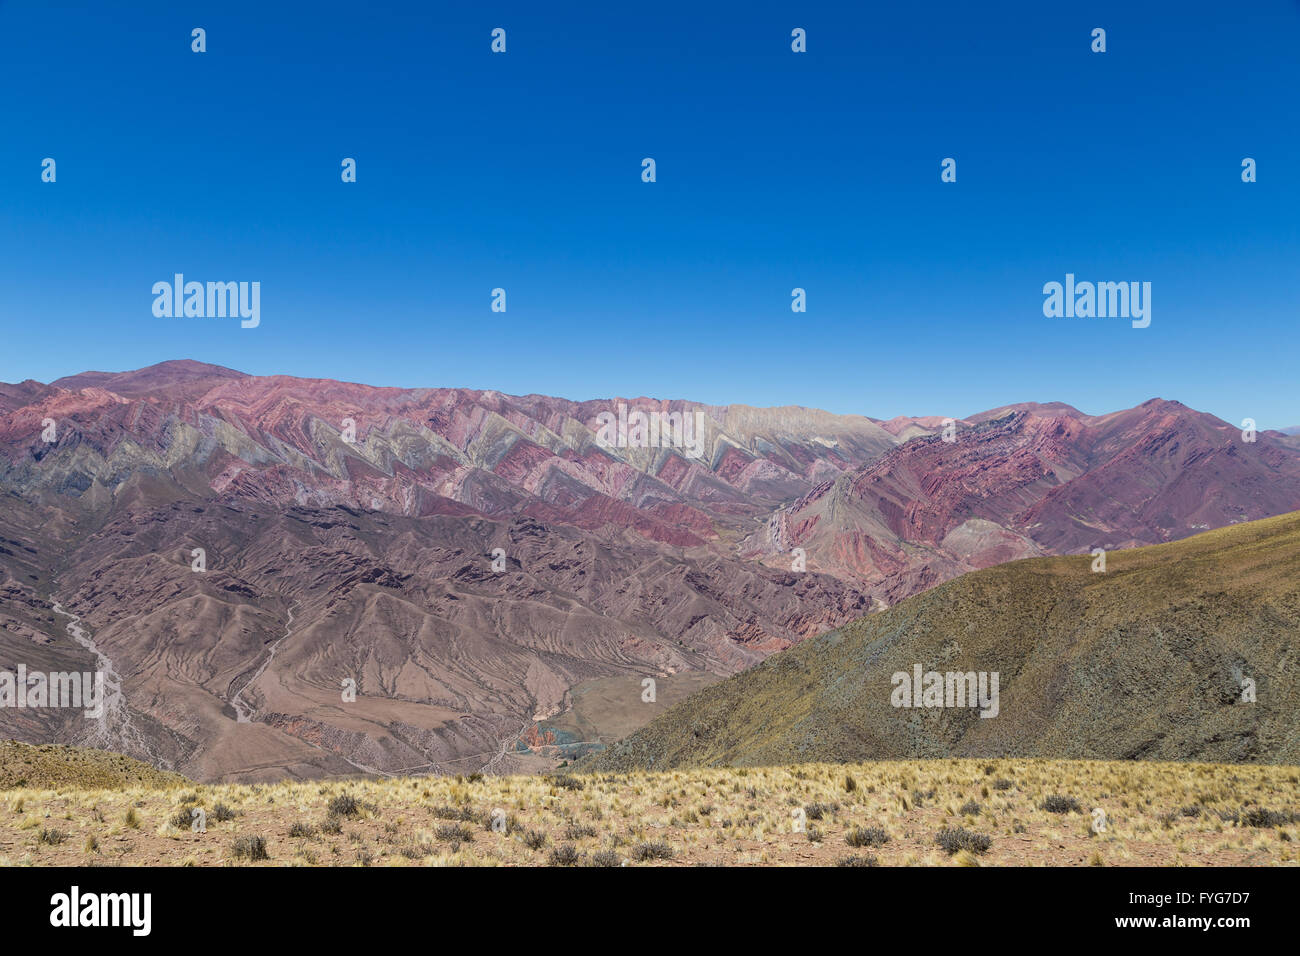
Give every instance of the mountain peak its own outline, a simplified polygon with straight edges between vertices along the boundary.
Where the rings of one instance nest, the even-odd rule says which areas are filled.
[[[166,361],[134,370],[117,372],[88,371],[58,379],[50,385],[74,392],[89,387],[101,388],[129,397],[134,397],[161,390],[184,390],[187,395],[193,394],[197,385],[200,390],[218,382],[249,377],[246,373],[220,366],[188,359]]]

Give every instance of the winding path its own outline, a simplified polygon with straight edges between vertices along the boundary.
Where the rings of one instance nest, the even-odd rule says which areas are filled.
[[[281,645],[290,635],[296,606],[298,602],[294,601],[288,609],[288,619],[285,626],[285,633],[270,646],[266,659],[257,668],[250,679],[227,700],[235,712],[238,723],[250,723],[256,711],[253,707],[242,700],[242,696],[246,690],[254,685],[266,670]]]
[[[52,609],[56,615],[69,618],[65,628],[74,641],[92,655],[99,672],[103,674],[104,695],[102,715],[97,719],[93,719],[85,739],[86,743],[96,748],[121,752],[146,759],[156,765],[171,766],[168,762],[155,753],[144,734],[135,726],[123,692],[122,681],[112,660],[97,645],[82,625],[80,616],[65,610],[59,602],[52,602]]]

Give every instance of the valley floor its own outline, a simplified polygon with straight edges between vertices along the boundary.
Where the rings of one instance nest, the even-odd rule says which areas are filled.
[[[106,789],[18,787],[0,791],[0,863],[11,865],[378,865],[946,865],[1151,866],[1298,865],[1300,855],[1300,767],[1029,760],[935,760],[612,774],[295,782],[276,785],[201,785],[184,782]],[[207,832],[191,830],[195,807],[201,808]]]

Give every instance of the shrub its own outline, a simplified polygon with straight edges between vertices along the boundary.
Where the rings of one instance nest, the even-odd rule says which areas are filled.
[[[993,783],[993,789],[999,791],[1004,791],[1012,789],[1014,786],[1014,782],[1008,779],[1000,778]]]
[[[671,859],[675,852],[671,846],[661,841],[643,842],[637,844],[632,848],[631,855],[632,859],[638,862],[655,859]]]
[[[570,823],[566,828],[564,835],[566,840],[574,841],[585,838],[596,837],[597,831],[592,827],[584,824]]]
[[[329,814],[320,826],[320,832],[331,835],[339,835],[342,831],[342,821],[337,815]]]
[[[314,827],[300,821],[292,824],[289,829],[288,834],[289,838],[310,838],[316,836],[316,831]]]
[[[961,806],[959,811],[961,815],[965,815],[978,816],[981,811],[981,804],[972,799],[968,801]]]
[[[584,786],[583,782],[572,775],[566,774],[559,774],[547,778],[552,785],[561,788],[571,790],[582,790]]]
[[[472,841],[474,833],[473,829],[464,823],[441,824],[436,828],[435,833],[438,840],[457,844]]]
[[[191,807],[186,806],[181,808],[176,811],[170,820],[171,825],[182,830],[187,830],[191,828],[193,822],[193,818],[191,812]]]
[[[846,855],[838,859],[835,865],[838,867],[874,867],[879,865],[878,860],[875,856],[865,855]]]
[[[1274,811],[1262,808],[1252,808],[1242,811],[1239,825],[1258,828],[1270,828],[1284,825],[1297,821],[1297,814],[1293,813]]]
[[[578,862],[579,858],[578,852],[574,846],[570,844],[561,844],[552,850],[548,858],[548,865],[553,866],[573,866]]]
[[[1049,796],[1041,803],[1039,808],[1045,811],[1059,814],[1070,813],[1080,813],[1082,810],[1076,798],[1054,794]]]
[[[597,867],[617,867],[621,866],[621,861],[617,853],[610,850],[602,850],[593,854],[589,859],[588,866]]]
[[[854,827],[845,836],[846,843],[853,847],[860,847],[879,846],[888,842],[889,838],[885,831],[879,827],[864,828],[860,827]]]
[[[548,837],[543,831],[537,830],[529,830],[524,833],[522,838],[526,847],[535,851],[543,849],[546,845],[548,841]]]
[[[329,801],[327,808],[328,812],[336,816],[345,817],[355,816],[361,811],[356,799],[351,794],[340,794]]]
[[[982,853],[989,849],[992,841],[988,836],[966,830],[962,828],[943,828],[936,837],[936,841],[947,854],[952,855],[962,850],[977,854]]]
[[[466,822],[476,822],[480,817],[469,807],[459,808],[444,805],[430,808],[431,815],[439,819]]]
[[[39,833],[37,839],[38,844],[43,844],[56,846],[64,842],[68,835],[62,831],[55,829],[42,829]]]
[[[246,859],[250,861],[267,860],[269,856],[264,838],[256,835],[248,835],[237,838],[232,845],[233,856],[237,859]]]
[[[827,804],[816,802],[808,805],[804,808],[807,819],[814,820],[822,820],[825,815],[833,813],[838,809],[838,804]]]
[[[233,819],[238,813],[223,803],[217,803],[213,809],[213,817],[218,822],[227,822]]]

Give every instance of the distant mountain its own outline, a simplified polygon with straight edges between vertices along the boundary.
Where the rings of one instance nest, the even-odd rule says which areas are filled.
[[[842,576],[889,604],[964,572],[1010,560],[1044,554],[1083,553],[1173,540],[1205,530],[1300,509],[1300,457],[1288,438],[1264,431],[1247,443],[1236,427],[1176,402],[1153,399],[1133,409],[1093,417],[1063,405],[1016,405],[972,416],[945,441],[941,435],[914,438],[874,461],[824,483],[773,516],[764,532],[747,540],[742,552],[777,564],[796,547],[805,550],[808,567]]]
[[[1203,533],[1184,541],[1109,554],[1104,573],[1096,572],[1090,555],[1019,561],[972,573],[767,659],[763,664],[696,693],[609,750],[584,759],[581,768],[596,770],[934,757],[1033,757],[1295,763],[1300,759],[1294,716],[1300,704],[1300,672],[1294,667],[1300,630],[1300,513]],[[971,673],[978,689],[981,671],[988,701],[998,674],[993,706],[962,706],[948,675]],[[942,691],[927,702],[958,706],[923,706],[930,672],[941,675]]]
[[[196,779],[251,779],[420,768],[442,773],[546,766],[638,727],[686,692],[969,569],[1028,555],[1171,538],[1206,527],[1300,508],[1293,440],[1272,432],[1238,446],[1225,423],[1169,402],[1092,418],[1060,404],[1022,405],[954,420],[953,443],[941,415],[885,422],[797,407],[765,409],[640,398],[579,401],[466,389],[401,389],[283,376],[258,376],[183,360],[129,372],[87,372],[51,383],[0,384],[0,669],[70,670],[88,665],[92,648],[67,631],[78,619],[121,690],[105,722],[62,710],[0,708],[0,733],[24,740],[95,745],[170,766]],[[652,442],[639,428],[648,419],[665,426]],[[641,699],[644,678],[658,681],[655,702]],[[356,700],[343,701],[343,682],[356,681]]]
[[[642,676],[725,675],[868,610],[866,597],[831,575],[784,572],[736,557],[734,541],[758,528],[774,507],[894,447],[895,439],[868,419],[798,408],[756,409],[634,399],[584,402],[460,389],[397,389],[242,373],[194,362],[174,362],[128,373],[84,373],[48,386],[30,382],[0,390],[0,666],[69,671],[89,660],[65,628],[77,614],[120,675],[125,704],[99,738],[100,724],[66,711],[1,709],[0,732],[27,740],[88,743],[141,756],[203,779],[278,777],[420,767],[446,771],[503,769],[532,759],[522,741],[581,737],[535,726],[572,708],[574,690],[622,676],[635,688],[624,714],[609,714],[610,727],[637,726],[657,710],[640,702]],[[669,413],[700,419],[701,433],[660,435],[659,447],[626,447],[617,427],[600,442],[601,418]],[[343,680],[356,680],[357,701],[341,702]],[[203,549],[206,571],[192,571],[194,549]]]

